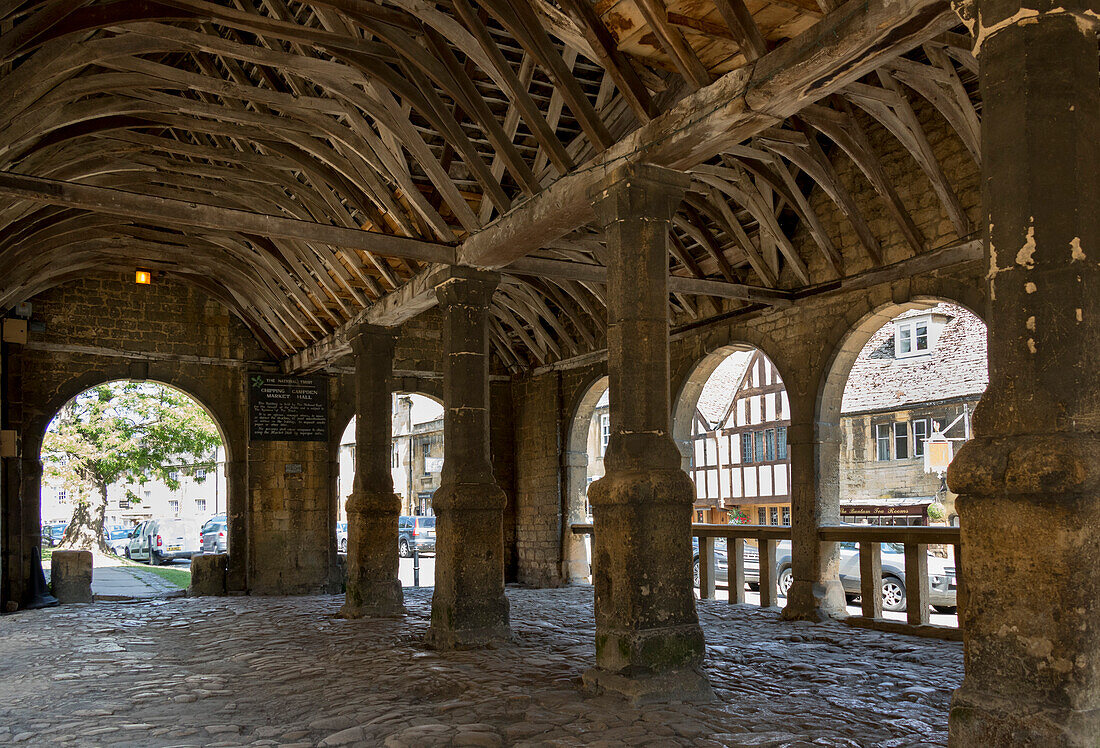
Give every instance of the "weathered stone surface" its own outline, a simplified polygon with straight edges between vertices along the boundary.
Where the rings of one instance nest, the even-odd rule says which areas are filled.
[[[93,572],[93,557],[90,551],[62,551],[54,551],[51,557],[51,587],[53,595],[61,603],[91,603],[93,599],[91,587]]]
[[[432,646],[442,649],[479,647],[510,638],[508,601],[504,594],[504,511],[507,501],[504,491],[496,484],[490,454],[488,309],[500,275],[456,267],[440,276],[437,293],[444,318],[444,436],[445,456],[440,485],[431,499],[436,518],[436,573],[432,607],[432,621],[427,640]]]
[[[343,620],[335,617],[344,596],[181,598],[159,603],[99,604],[75,610],[63,607],[0,618],[0,659],[5,666],[0,685],[0,742],[35,745],[252,743],[354,745],[578,745],[730,746],[734,745],[945,746],[949,695],[962,678],[961,645],[853,629],[837,623],[814,625],[781,622],[776,613],[714,601],[699,602],[699,618],[711,646],[701,666],[718,697],[712,704],[667,703],[635,708],[616,696],[586,696],[576,678],[591,662],[595,629],[591,586],[550,590],[511,589],[513,645],[448,653],[424,648],[431,591],[406,589],[404,619]],[[107,660],[87,648],[106,638],[123,648]],[[51,679],[46,662],[63,662],[68,679]]]
[[[962,15],[975,26],[983,101],[982,160],[990,305],[988,327],[990,384],[974,415],[975,438],[963,446],[949,470],[948,482],[958,492],[964,554],[960,609],[968,669],[951,709],[951,744],[959,747],[982,743],[1010,746],[1096,746],[1100,740],[1100,574],[1100,438],[1100,353],[1095,341],[1100,337],[1100,268],[1094,255],[1100,250],[1100,92],[1093,77],[1099,63],[1094,12],[1074,2],[1059,8],[1018,0],[978,0]]]
[[[596,692],[618,692],[637,703],[687,698],[708,700],[713,694],[698,670],[705,648],[692,593],[690,529],[694,491],[689,477],[681,470],[681,455],[670,435],[667,268],[669,223],[689,184],[687,175],[647,165],[630,165],[614,171],[592,194],[594,207],[608,240],[608,372],[610,399],[610,435],[604,462],[606,473],[590,487],[589,497],[598,531],[593,540],[596,601],[596,669],[585,674],[585,683]]]
[[[191,562],[191,583],[188,590],[189,596],[218,596],[227,594],[227,580],[228,554],[202,554],[192,557]]]
[[[348,539],[346,600],[340,615],[348,618],[401,615],[404,611],[402,590],[398,575],[398,551],[396,541],[401,503],[394,491],[391,470],[391,393],[389,382],[392,376],[394,341],[392,330],[361,324],[352,335],[352,345],[355,356],[356,425],[355,473],[352,495],[347,499]]]

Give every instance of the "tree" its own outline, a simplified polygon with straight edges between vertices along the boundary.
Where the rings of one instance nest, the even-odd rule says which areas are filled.
[[[87,390],[65,405],[49,426],[43,443],[42,456],[47,473],[63,482],[74,503],[73,515],[60,543],[59,548],[110,551],[103,539],[108,486],[119,481],[143,485],[150,480],[161,480],[174,491],[180,487],[176,465],[182,462],[199,462],[211,459],[211,453],[222,443],[217,427],[206,412],[193,400],[178,390],[147,382],[113,382]]]

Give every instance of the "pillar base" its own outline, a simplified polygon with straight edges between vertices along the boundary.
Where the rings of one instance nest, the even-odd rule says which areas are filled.
[[[433,497],[433,507],[436,513],[436,567],[430,626],[425,639],[428,646],[438,649],[474,649],[512,640],[509,624],[509,603],[504,591],[503,546],[503,510],[506,500],[504,493],[494,482],[442,484]]]
[[[337,614],[338,619],[357,619],[367,617],[401,617],[407,612],[403,604],[403,590],[399,580],[361,584],[357,594],[353,594],[352,589],[348,588],[345,602]]]
[[[1100,709],[1081,711],[1057,708],[1044,709],[1039,704],[1030,709],[1016,701],[1009,703],[992,695],[978,693],[964,687],[956,692],[952,701],[949,720],[949,745],[955,748],[980,745],[995,745],[1003,748],[1041,746],[1048,748],[1094,748],[1100,740]]]
[[[633,676],[593,667],[582,675],[583,689],[592,695],[614,694],[625,698],[634,706],[676,701],[698,703],[707,703],[715,701],[716,697],[706,677],[694,668],[681,668],[658,673]]]
[[[844,591],[839,579],[824,583],[794,580],[787,596],[787,604],[782,610],[782,618],[785,620],[813,622],[817,623],[844,618],[848,616]]]

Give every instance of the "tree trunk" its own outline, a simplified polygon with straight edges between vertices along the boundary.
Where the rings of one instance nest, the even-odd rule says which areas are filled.
[[[106,554],[112,552],[104,540],[105,513],[107,504],[107,486],[99,483],[96,487],[95,498],[90,498],[82,493],[77,495],[73,515],[58,546],[61,550],[91,550]]]

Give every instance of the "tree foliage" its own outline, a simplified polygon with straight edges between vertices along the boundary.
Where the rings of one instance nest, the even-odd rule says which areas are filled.
[[[160,480],[173,490],[179,489],[177,465],[212,460],[212,452],[222,444],[218,429],[208,414],[192,399],[178,390],[149,382],[114,382],[89,389],[65,405],[49,426],[43,444],[42,455],[46,474],[62,481],[73,500],[74,512],[60,547],[109,551],[102,539],[108,487],[117,482],[142,485],[151,480]]]

